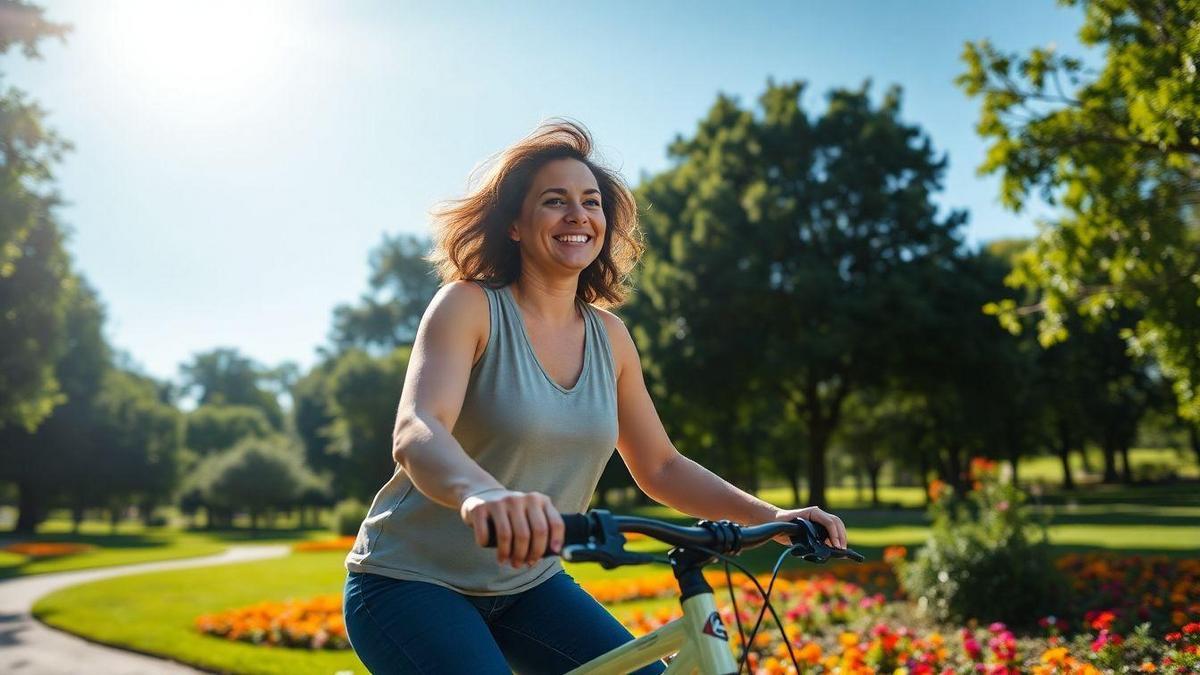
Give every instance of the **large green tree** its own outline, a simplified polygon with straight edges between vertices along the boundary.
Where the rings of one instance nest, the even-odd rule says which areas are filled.
[[[412,235],[387,236],[370,254],[369,291],[362,296],[357,304],[342,304],[335,308],[330,338],[338,351],[357,347],[378,354],[385,354],[399,346],[412,344],[421,316],[441,283],[426,258],[432,245],[429,239]]]
[[[104,487],[94,480],[94,472],[80,470],[80,466],[92,466],[96,459],[94,427],[98,417],[96,404],[106,373],[110,367],[110,350],[102,334],[104,315],[98,296],[84,279],[73,277],[66,291],[63,331],[69,338],[69,348],[60,353],[54,365],[54,377],[64,401],[32,431],[25,427],[12,425],[0,429],[0,480],[13,481],[18,491],[18,531],[32,533],[54,501],[65,498],[78,515],[84,506],[92,506]]]
[[[55,362],[64,345],[63,323],[71,277],[69,260],[63,248],[63,236],[53,211],[58,202],[52,169],[70,145],[44,125],[45,112],[20,90],[11,87],[0,91],[0,430],[13,425],[32,432],[65,398],[55,377]],[[47,38],[64,36],[69,27],[45,20],[42,9],[17,0],[0,0],[0,56],[18,46],[27,58],[40,58],[38,43]]]
[[[231,448],[244,438],[262,438],[272,435],[274,431],[266,415],[257,406],[206,404],[198,407],[187,415],[186,436],[186,446],[196,454],[203,456]]]
[[[1080,59],[1040,47],[1024,55],[1002,52],[986,41],[966,44],[963,58],[968,69],[956,80],[969,96],[982,98],[978,132],[992,143],[979,171],[1001,176],[1001,200],[1014,211],[1022,211],[1033,191],[1061,209],[1061,216],[1044,224],[1033,248],[1021,258],[1008,281],[1038,292],[1035,303],[1025,304],[1009,299],[992,307],[1011,330],[1019,330],[1021,315],[1037,313],[1040,338],[1047,345],[1068,338],[1071,313],[1099,320],[1123,306],[1140,312],[1140,320],[1124,334],[1133,353],[1152,355],[1173,385],[1181,415],[1200,423],[1200,173],[1200,0],[1059,0],[1063,5],[1083,5],[1085,21],[1078,35],[1084,44],[1104,49],[1100,70],[1088,70]]]
[[[900,119],[901,91],[893,87],[874,105],[867,84],[856,90],[833,90],[824,113],[812,117],[799,106],[804,83],[769,84],[755,111],[721,95],[691,137],[677,137],[668,150],[674,165],[639,188],[648,252],[637,281],[640,292],[627,312],[656,383],[656,395],[688,438],[707,439],[718,453],[765,448],[771,432],[791,410],[793,437],[774,440],[775,452],[804,452],[811,503],[825,503],[827,449],[840,420],[843,404],[852,391],[875,383],[896,363],[904,343],[899,341],[911,313],[922,311],[919,288],[929,269],[955,256],[961,247],[958,231],[966,216],[957,210],[940,217],[931,196],[940,188],[946,160],[935,153],[925,133]],[[740,463],[757,468],[763,459],[753,453]]]
[[[277,397],[278,383],[282,371],[284,379],[293,377],[291,365],[272,370],[243,355],[235,348],[225,347],[194,355],[192,361],[180,367],[184,390],[196,394],[201,405],[209,404],[250,406],[262,411],[275,430],[283,428],[283,413]]]
[[[390,478],[395,468],[391,452],[391,435],[411,348],[400,347],[383,356],[374,356],[361,349],[352,348],[320,363],[298,381],[294,389],[296,431],[302,442],[307,463],[313,470],[331,478],[334,499],[355,498],[365,502]]]

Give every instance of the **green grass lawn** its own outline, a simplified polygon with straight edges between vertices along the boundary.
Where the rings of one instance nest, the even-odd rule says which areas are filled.
[[[4,535],[0,547],[15,542],[68,542],[94,545],[95,549],[77,554],[41,559],[0,551],[0,579],[34,574],[84,569],[217,554],[236,543],[284,543],[312,539],[329,538],[328,530],[262,530],[254,537],[248,530],[220,531],[189,531],[172,528],[148,528],[132,523],[123,523],[112,534],[107,524],[85,523],[79,534],[72,534],[69,522],[55,520],[42,525],[35,537],[18,537],[8,534]]]

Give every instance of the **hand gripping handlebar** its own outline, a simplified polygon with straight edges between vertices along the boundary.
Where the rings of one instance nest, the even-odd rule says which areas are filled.
[[[650,561],[654,556],[625,551],[622,533],[631,532],[640,533],[677,547],[700,547],[722,554],[736,554],[744,549],[756,547],[781,534],[788,535],[794,547],[792,554],[812,563],[823,563],[832,558],[844,558],[860,562],[864,560],[862,555],[850,549],[827,546],[828,532],[822,525],[798,518],[790,521],[778,521],[749,526],[740,525],[727,521],[701,521],[695,526],[682,526],[656,519],[634,516],[615,515],[604,509],[592,509],[585,513],[562,514],[565,530],[561,556],[568,561],[591,561],[600,563],[605,568]],[[487,547],[495,547],[495,534],[490,520]],[[548,548],[544,555],[556,555]]]

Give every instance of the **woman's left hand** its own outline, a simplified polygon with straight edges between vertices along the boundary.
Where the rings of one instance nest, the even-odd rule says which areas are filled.
[[[831,547],[845,549],[848,543],[846,527],[840,518],[815,506],[800,509],[777,510],[775,521],[789,521],[799,517],[824,526],[829,534],[828,543]],[[787,535],[779,535],[773,539],[786,546],[790,546],[791,542]]]

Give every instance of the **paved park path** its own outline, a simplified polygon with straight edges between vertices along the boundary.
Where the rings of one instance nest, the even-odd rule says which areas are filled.
[[[232,546],[223,553],[209,556],[20,577],[0,582],[0,673],[7,675],[73,675],[82,673],[101,675],[188,674],[204,672],[177,663],[96,644],[48,627],[33,618],[30,611],[35,601],[46,594],[68,586],[117,576],[281,557],[289,553],[288,545]]]

